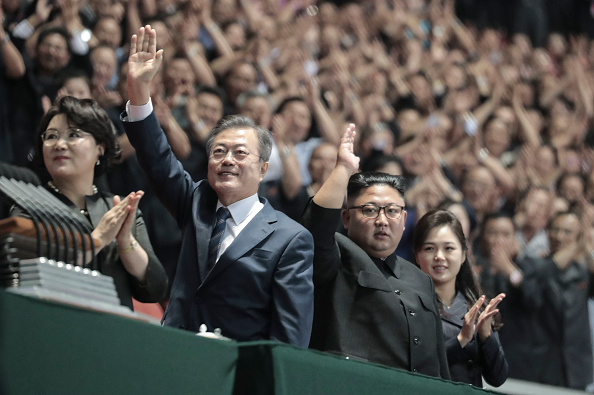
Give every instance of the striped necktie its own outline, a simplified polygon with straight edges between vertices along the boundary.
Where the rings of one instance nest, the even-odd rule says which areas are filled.
[[[212,234],[209,245],[208,258],[208,273],[214,267],[223,236],[226,226],[226,220],[230,217],[230,213],[228,209],[224,207],[220,207],[217,211],[217,221]]]

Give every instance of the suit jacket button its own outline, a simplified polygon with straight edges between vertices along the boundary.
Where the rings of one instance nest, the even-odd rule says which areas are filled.
[[[414,310],[410,309],[409,308],[409,313],[411,316],[415,316],[415,314],[416,314]]]
[[[413,339],[413,343],[416,345],[419,344],[419,339],[416,335]]]
[[[401,291],[397,289],[396,291],[395,289],[395,293],[398,295],[402,294],[401,293]]]

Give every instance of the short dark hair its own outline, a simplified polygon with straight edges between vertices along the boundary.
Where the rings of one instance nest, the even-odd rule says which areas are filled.
[[[256,125],[256,123],[247,116],[239,115],[229,115],[220,119],[210,132],[210,133],[206,142],[206,148],[207,154],[210,154],[213,142],[216,136],[225,130],[243,128],[248,128],[252,129],[257,133],[258,139],[258,148],[260,159],[265,162],[269,160],[271,153],[273,141],[269,131],[262,126]]]
[[[460,185],[462,189],[467,181],[470,174],[474,171],[481,169],[486,169],[493,179],[494,180],[494,184],[496,187],[500,184],[499,183],[497,179],[489,167],[488,167],[483,164],[478,164],[475,166],[469,167],[463,170],[461,177]]]
[[[556,182],[555,189],[558,192],[561,186],[567,179],[572,178],[576,178],[580,180],[582,184],[582,193],[584,193],[586,188],[587,182],[583,175],[577,172],[573,172],[565,171],[559,177]]]
[[[89,50],[89,58],[95,52],[102,49],[106,49],[113,52],[115,56],[116,60],[116,66],[119,66],[119,62],[117,58],[118,58],[116,50],[112,47],[106,44],[100,43],[98,44]]]
[[[231,65],[231,66],[223,76],[223,80],[224,84],[226,84],[229,78],[239,67],[244,65],[248,65],[252,68],[256,75],[257,77],[258,75],[258,69],[253,62],[248,60],[243,59],[237,61]]]
[[[347,198],[349,199],[358,197],[364,189],[366,189],[374,185],[386,185],[398,191],[403,198],[406,190],[406,181],[404,177],[392,175],[381,172],[360,172],[352,175],[349,180],[347,190]]]
[[[294,102],[297,102],[305,104],[308,108],[307,103],[303,97],[299,96],[290,96],[281,101],[277,107],[276,111],[274,112],[277,114],[282,113],[283,110],[290,104]],[[311,111],[310,109],[310,113],[311,115]]]
[[[495,212],[490,212],[484,215],[480,228],[478,237],[477,239],[481,250],[485,250],[485,243],[484,239],[486,231],[487,224],[491,221],[502,219],[506,219],[510,221],[513,227],[514,234],[516,230],[516,224],[513,218],[510,214],[503,211],[493,211]],[[484,251],[480,251],[483,253],[484,255]]]
[[[226,95],[222,89],[218,87],[214,86],[203,85],[199,85],[196,89],[195,92],[195,96],[197,97],[202,94],[210,94],[217,97],[220,101],[223,107],[224,108],[226,104]]]
[[[568,216],[572,216],[577,218],[579,222],[581,215],[580,211],[574,208],[570,208],[570,209],[562,211],[557,212],[552,215],[548,221],[546,229],[548,230],[552,227],[553,222],[562,217]],[[581,228],[580,231],[584,231]]]
[[[261,98],[265,99],[268,103],[271,108],[270,98],[270,94],[256,90],[249,90],[244,92],[243,92],[239,95],[237,99],[237,103],[240,108],[244,108],[243,107],[248,100],[254,98]]]
[[[40,32],[37,38],[36,45],[36,49],[44,41],[46,37],[52,34],[56,34],[61,35],[64,39],[66,43],[67,49],[69,53],[72,53],[70,43],[70,36],[68,32],[65,28],[59,26],[50,27],[45,29]]]
[[[60,75],[58,86],[61,88],[69,81],[73,79],[81,79],[85,81],[91,91],[91,82],[88,74],[80,69],[69,69]]]
[[[364,171],[375,171],[381,168],[390,163],[394,163],[400,167],[404,172],[404,164],[399,156],[393,155],[380,154],[378,155],[374,155],[369,158],[362,163],[361,170]]]
[[[100,158],[100,164],[96,166],[94,174],[95,178],[103,174],[121,155],[121,150],[117,141],[117,132],[113,124],[105,110],[93,99],[80,99],[70,96],[64,96],[59,98],[43,117],[35,140],[35,148],[37,155],[42,156],[42,143],[41,135],[47,128],[52,119],[57,115],[64,114],[68,121],[94,137],[97,144],[103,144],[105,148],[104,153]]]

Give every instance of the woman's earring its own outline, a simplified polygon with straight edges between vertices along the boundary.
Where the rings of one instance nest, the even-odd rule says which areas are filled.
[[[96,163],[97,166],[100,165],[100,159],[98,159]]]

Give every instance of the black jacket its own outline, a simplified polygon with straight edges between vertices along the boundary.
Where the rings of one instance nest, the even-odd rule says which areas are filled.
[[[314,322],[310,344],[310,348],[342,355],[355,359],[372,362],[446,379],[450,378],[447,363],[442,329],[432,281],[427,275],[411,263],[393,254],[384,261],[373,259],[348,237],[334,232],[340,219],[340,210],[322,208],[310,200],[302,220],[314,237]]]
[[[588,298],[594,296],[594,286],[593,275],[584,264],[572,261],[565,270],[561,271],[551,257],[540,260],[538,264],[538,278],[541,289],[543,302],[539,310],[539,325],[543,328],[547,338],[548,347],[546,356],[543,360],[539,382],[582,390],[592,381],[593,362],[588,311]]]

